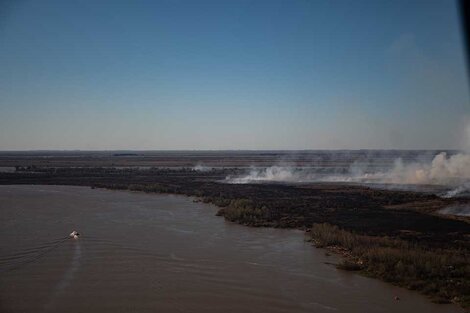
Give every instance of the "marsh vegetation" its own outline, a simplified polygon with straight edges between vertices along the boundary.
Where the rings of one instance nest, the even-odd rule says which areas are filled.
[[[201,172],[190,168],[172,169],[150,168],[146,169],[85,167],[75,168],[53,168],[36,167],[22,169],[14,173],[0,173],[0,184],[36,184],[75,185],[153,193],[168,193],[192,196],[198,201],[215,204],[219,209],[217,214],[230,221],[253,227],[296,228],[311,232],[312,239],[318,247],[326,247],[345,256],[345,261],[337,266],[342,269],[355,270],[370,276],[429,295],[436,302],[456,302],[469,307],[469,285],[470,225],[467,218],[458,219],[445,217],[434,213],[446,206],[468,202],[467,198],[443,199],[431,193],[393,190],[382,190],[356,185],[323,183],[292,185],[276,183],[268,184],[226,184],[221,182],[226,176],[240,173],[240,169],[218,169]]]
[[[338,266],[339,269],[360,271],[366,275],[384,280],[400,286],[419,291],[427,295],[434,301],[440,303],[456,302],[465,307],[470,307],[470,255],[468,249],[449,249],[445,247],[429,249],[415,242],[405,241],[400,239],[381,236],[367,236],[344,230],[334,225],[324,223],[322,224],[314,224],[310,232],[312,241],[318,247],[327,248],[340,254],[345,258]]]

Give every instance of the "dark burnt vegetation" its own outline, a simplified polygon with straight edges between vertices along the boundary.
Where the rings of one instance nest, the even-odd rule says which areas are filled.
[[[305,185],[267,184],[227,184],[222,182],[227,176],[241,174],[244,170],[236,169],[218,169],[202,172],[189,168],[172,169],[164,168],[117,168],[95,167],[57,168],[36,168],[28,170],[24,169],[13,173],[0,173],[0,184],[44,184],[73,185],[157,193],[172,193],[197,197],[203,202],[212,203],[221,208],[218,214],[232,221],[251,226],[263,226],[308,229],[314,223],[331,223],[344,229],[371,235],[383,235],[429,241],[438,244],[442,241],[449,242],[449,238],[457,240],[469,231],[469,224],[464,222],[424,213],[420,209],[431,206],[441,208],[457,201],[452,199],[442,199],[432,194],[404,191],[374,189],[363,186],[320,183]]]
[[[446,206],[469,201],[469,199],[443,199],[433,194],[408,191],[382,190],[355,185],[322,183],[305,185],[267,184],[227,184],[222,182],[226,177],[242,174],[242,169],[214,169],[210,171],[196,171],[191,168],[167,169],[163,168],[119,168],[97,167],[55,168],[20,168],[14,173],[0,173],[0,184],[44,184],[73,185],[153,193],[170,193],[191,196],[202,202],[211,203],[219,207],[218,214],[228,220],[249,226],[295,228],[311,231],[313,241],[318,246],[327,247],[343,255],[346,259],[338,268],[359,271],[367,275],[385,280],[397,285],[417,290],[432,297],[437,302],[454,301],[468,307],[469,282],[470,224],[466,221],[449,218],[432,213]]]

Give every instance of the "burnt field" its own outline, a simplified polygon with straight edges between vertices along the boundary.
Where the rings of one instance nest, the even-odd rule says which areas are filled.
[[[366,275],[383,279],[394,284],[417,290],[428,295],[436,302],[456,302],[465,307],[470,305],[470,244],[470,225],[467,217],[453,217],[440,215],[437,211],[449,206],[469,204],[470,199],[465,197],[455,198],[442,198],[430,192],[421,192],[372,188],[364,185],[337,183],[314,183],[296,184],[274,183],[230,184],[225,182],[225,177],[241,175],[247,171],[242,168],[218,168],[199,170],[183,166],[186,161],[173,161],[174,168],[144,166],[140,167],[97,167],[94,161],[81,160],[77,165],[70,159],[59,157],[60,161],[46,161],[36,158],[16,159],[16,171],[0,173],[0,184],[34,184],[73,185],[153,193],[165,193],[180,194],[195,197],[195,201],[211,203],[219,207],[218,214],[227,220],[254,227],[274,227],[303,229],[311,234],[312,242],[319,246],[328,248],[344,256],[346,263],[340,264],[340,268],[360,271]],[[201,161],[193,159],[187,163],[193,166]],[[0,166],[12,165],[4,159]],[[133,158],[125,155],[112,158]],[[230,163],[222,158],[221,162],[226,164]]]
[[[156,168],[144,169],[126,168],[122,169],[110,168],[45,168],[33,167],[20,169],[13,173],[0,173],[0,184],[37,184],[74,185],[148,192],[183,194],[196,197],[201,201],[213,203],[222,209],[218,213],[232,221],[251,226],[259,226],[308,229],[314,223],[331,223],[345,229],[371,235],[384,235],[423,240],[431,245],[437,245],[443,242],[460,245],[466,243],[465,236],[470,230],[470,225],[464,221],[444,217],[433,213],[443,207],[469,202],[468,198],[444,199],[430,193],[394,190],[378,189],[358,185],[330,183],[288,184],[277,183],[229,184],[223,182],[228,175],[238,175],[242,169],[217,169],[201,172],[186,167],[178,170]]]

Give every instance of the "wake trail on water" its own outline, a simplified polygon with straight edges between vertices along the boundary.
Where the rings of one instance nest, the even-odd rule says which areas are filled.
[[[74,278],[76,272],[80,266],[80,259],[82,254],[81,251],[81,246],[79,241],[76,241],[74,251],[73,257],[69,267],[57,285],[51,299],[45,306],[46,310],[54,307],[55,300],[62,294],[65,292],[66,288],[70,285]]]
[[[29,264],[36,262],[54,250],[60,247],[64,243],[68,240],[70,240],[68,236],[51,241],[46,242],[34,247],[23,249],[15,254],[9,255],[0,256],[0,273],[2,273],[20,269]]]

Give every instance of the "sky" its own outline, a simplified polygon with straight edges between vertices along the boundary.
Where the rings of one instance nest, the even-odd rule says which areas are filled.
[[[449,0],[402,1],[398,0],[344,1],[334,0],[250,1],[246,0],[220,1],[167,0],[163,1],[65,1],[61,0],[13,1],[0,1],[0,150],[74,149],[89,150],[135,149],[139,150],[246,149],[461,149],[467,144],[464,134],[470,122],[470,100],[457,3]]]

